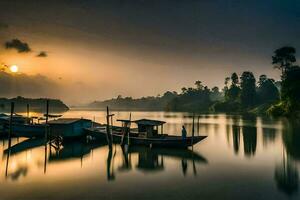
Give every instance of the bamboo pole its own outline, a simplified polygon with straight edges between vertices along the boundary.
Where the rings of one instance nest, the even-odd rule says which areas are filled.
[[[200,129],[199,131],[200,125],[200,116],[198,116],[197,119],[197,133],[198,137],[199,135]]]
[[[130,140],[130,134],[131,120],[131,111],[130,113],[129,120],[128,129],[129,127],[128,134],[128,139],[127,137],[128,141],[128,146],[129,148]]]
[[[48,137],[48,123],[49,109],[49,99],[47,99],[46,102],[46,118],[45,133],[45,143],[47,143]]]
[[[46,124],[48,124],[49,108],[49,99],[47,99],[46,104]]]
[[[193,114],[193,118],[192,127],[192,147],[194,143],[194,132],[195,126],[194,128],[195,123],[194,125],[195,121],[195,114]]]
[[[107,136],[106,134],[108,145],[109,145],[109,149],[112,149],[111,137],[110,132],[110,128],[109,123],[110,125],[110,118],[109,120],[110,116],[109,113],[109,109],[107,105],[107,114],[106,118],[107,124],[106,128],[107,132]]]
[[[8,151],[6,163],[5,176],[6,178],[8,174],[8,168],[10,155],[11,151],[10,153],[11,149],[11,143],[12,127],[13,118],[14,110],[14,102],[11,102],[11,109],[10,116],[9,127],[8,140],[9,138],[8,145]]]
[[[9,149],[11,145],[12,128],[13,119],[14,109],[15,105],[14,102],[11,102],[11,110],[10,114],[9,129],[9,136],[8,134],[9,140],[9,144],[8,142],[9,145]]]
[[[27,104],[27,123],[29,124],[30,123],[29,112],[29,104]]]
[[[111,134],[110,135],[111,143],[113,143],[113,139],[112,135],[113,131],[113,114],[110,115],[111,124],[111,128],[110,132]]]

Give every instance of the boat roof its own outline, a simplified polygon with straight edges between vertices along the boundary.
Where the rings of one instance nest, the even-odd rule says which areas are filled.
[[[154,126],[164,125],[163,124],[167,122],[157,120],[145,119],[141,119],[139,120],[132,121],[135,123],[139,125],[143,125]]]
[[[58,125],[71,124],[81,121],[91,121],[91,120],[80,118],[59,118],[61,119],[53,120],[48,122],[49,124]]]
[[[0,117],[7,117],[9,116],[3,113],[0,113]]]
[[[117,121],[128,123],[130,122],[135,123],[139,125],[152,126],[159,126],[164,124],[165,123],[167,122],[156,120],[146,119],[132,120],[134,121],[123,119],[118,119]]]
[[[134,121],[123,119],[117,119],[117,121],[123,122],[127,123],[132,122]]]
[[[45,114],[44,113],[44,117],[48,117],[47,116],[50,118],[58,118],[62,116],[62,115],[48,114],[49,115]]]

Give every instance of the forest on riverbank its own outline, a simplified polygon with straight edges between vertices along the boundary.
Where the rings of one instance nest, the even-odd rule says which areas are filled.
[[[11,102],[15,102],[15,112],[26,112],[27,110],[27,105],[29,105],[29,110],[32,112],[38,112],[45,113],[46,111],[46,102],[48,99],[44,98],[32,99],[34,98],[26,98],[19,96],[18,97],[9,99],[7,98],[0,98],[0,112],[4,112],[9,113],[11,108]],[[49,99],[49,109],[50,112],[58,113],[63,112],[69,110],[68,106],[61,101],[62,100],[54,99]]]
[[[224,83],[224,88],[215,87],[209,88],[200,81],[196,81],[194,87],[183,87],[179,93],[175,91],[168,91],[161,95],[146,97],[135,99],[131,97],[125,97],[119,96],[115,98],[103,101],[94,101],[85,107],[96,109],[103,109],[107,106],[114,110],[138,110],[157,111],[161,110],[168,111],[210,112],[225,112],[229,113],[236,112],[248,112],[260,114],[267,114],[279,116],[285,116],[299,114],[300,108],[300,68],[296,63],[296,50],[294,47],[286,46],[274,51],[272,58],[272,64],[274,68],[281,71],[281,80],[275,80],[264,74],[260,75],[257,81],[252,71],[245,71],[239,75],[233,72],[230,77],[226,77]]]

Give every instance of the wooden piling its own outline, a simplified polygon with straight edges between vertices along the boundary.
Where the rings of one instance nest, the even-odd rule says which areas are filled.
[[[112,149],[112,144],[110,130],[110,124],[109,126],[110,122],[110,120],[109,109],[107,105],[107,117],[106,115],[107,127],[106,125],[107,135],[106,136],[108,144],[110,149]]]
[[[198,116],[197,119],[197,133],[198,137],[199,135],[200,129],[199,131],[200,125],[200,116]]]
[[[194,130],[195,132],[194,128],[195,129],[194,125],[196,124],[194,124],[195,122],[194,118],[195,120],[195,114],[193,114],[193,118],[192,127],[192,147],[194,143]]]
[[[30,124],[29,111],[29,104],[27,104],[27,123]]]
[[[127,137],[128,142],[128,146],[129,148],[130,140],[130,134],[131,120],[131,111],[129,117],[128,131],[128,139]]]
[[[111,143],[113,143],[113,139],[112,135],[113,129],[113,118],[114,114],[110,114],[110,118],[111,124],[110,122],[111,125],[110,134],[111,132],[110,137]]]
[[[49,110],[49,99],[47,99],[46,104],[46,119],[45,134],[45,142],[47,145],[48,137],[48,124]]]
[[[9,143],[8,144],[10,149],[11,143],[12,129],[13,120],[14,108],[15,105],[14,102],[11,102],[11,109],[10,116],[9,127],[9,131],[8,135]]]
[[[5,177],[7,177],[8,173],[9,157],[10,159],[11,144],[12,128],[13,119],[14,109],[14,102],[11,102],[11,108],[10,117],[9,126],[8,141],[8,152],[6,162]]]
[[[49,110],[49,99],[47,99],[46,104],[46,124],[48,124]]]

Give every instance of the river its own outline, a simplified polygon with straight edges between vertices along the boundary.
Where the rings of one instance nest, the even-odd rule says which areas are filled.
[[[187,150],[149,149],[151,148],[129,146],[128,153],[123,151],[118,145],[114,145],[111,152],[105,144],[78,142],[68,143],[59,150],[43,146],[40,140],[30,141],[24,138],[13,138],[12,143],[13,150],[10,155],[7,154],[8,140],[1,139],[0,155],[1,159],[0,174],[0,199],[10,200],[15,199],[65,199],[165,199],[211,199],[300,199],[299,188],[300,156],[300,126],[285,119],[275,119],[253,116],[249,116],[218,114],[206,114],[195,118],[195,135],[208,135],[206,139]],[[168,122],[164,127],[164,133],[180,135],[182,125],[186,126],[189,136],[192,130],[192,114],[188,113],[162,112],[132,112],[132,119],[150,118]],[[79,111],[71,110],[65,113],[63,117],[79,117],[88,118],[101,123],[105,122],[105,112],[97,111]],[[117,119],[129,119],[129,112],[114,112],[114,125],[118,124]]]

